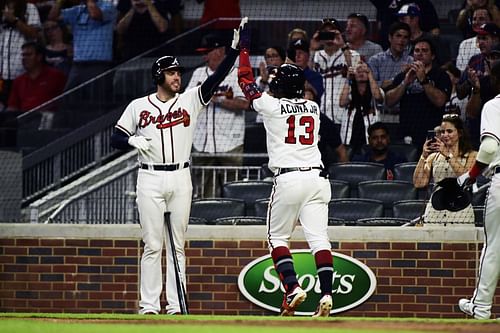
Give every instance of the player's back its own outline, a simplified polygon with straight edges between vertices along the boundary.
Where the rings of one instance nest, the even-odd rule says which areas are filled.
[[[306,167],[321,166],[321,155],[318,147],[319,135],[320,115],[319,106],[313,101],[307,100],[300,98],[289,99],[283,98],[277,99],[264,92],[261,97],[253,101],[254,109],[263,115],[264,125],[266,129],[267,143],[267,148],[269,156],[269,166],[272,170],[276,168],[291,167]]]

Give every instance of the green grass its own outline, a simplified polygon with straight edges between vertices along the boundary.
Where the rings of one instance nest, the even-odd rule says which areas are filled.
[[[485,324],[485,321],[479,321],[460,319],[393,318],[372,318],[338,317],[322,318],[314,320],[307,317],[248,316],[223,316],[201,315],[177,316],[144,316],[133,314],[95,314],[47,313],[0,313],[0,329],[2,333],[131,333],[135,332],[148,333],[277,333],[385,333],[393,329],[347,329],[335,327],[341,323],[358,322],[401,323],[412,323],[460,325],[470,325],[471,331],[481,331],[478,325]],[[425,331],[413,330],[402,330],[398,328],[397,333],[421,333]],[[441,332],[434,329],[433,333]],[[429,332],[428,328],[425,332]]]

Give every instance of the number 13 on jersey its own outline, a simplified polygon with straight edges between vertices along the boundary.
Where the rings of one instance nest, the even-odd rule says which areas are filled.
[[[300,144],[305,145],[312,145],[314,142],[314,130],[315,126],[314,117],[306,115],[301,116],[291,115],[286,120],[288,127],[288,132],[285,138],[285,144],[296,144],[297,140],[297,135]],[[296,133],[299,132],[298,127],[301,127],[300,133],[303,127],[304,134],[300,134]]]

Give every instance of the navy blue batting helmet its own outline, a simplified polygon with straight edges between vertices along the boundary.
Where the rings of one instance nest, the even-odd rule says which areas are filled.
[[[152,77],[154,85],[160,85],[164,82],[164,78],[163,71],[171,69],[177,69],[183,72],[183,67],[179,63],[176,57],[172,56],[163,56],[158,59],[153,63],[152,68]]]
[[[269,88],[275,97],[295,98],[299,98],[303,97],[305,88],[305,78],[303,70],[295,64],[282,64],[282,65],[273,70],[270,74],[272,78],[269,84]]]

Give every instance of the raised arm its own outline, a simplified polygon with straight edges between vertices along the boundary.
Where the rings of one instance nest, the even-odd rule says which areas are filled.
[[[256,84],[253,74],[252,68],[250,64],[249,56],[250,42],[250,31],[246,25],[241,31],[239,68],[238,69],[238,82],[246,98],[250,101],[260,97],[261,93]]]
[[[204,103],[208,103],[215,91],[215,90],[224,79],[230,71],[236,60],[239,54],[240,31],[244,28],[249,18],[245,17],[241,21],[239,28],[234,30],[232,43],[229,51],[222,62],[217,68],[215,72],[206,79],[201,85],[201,95]]]

